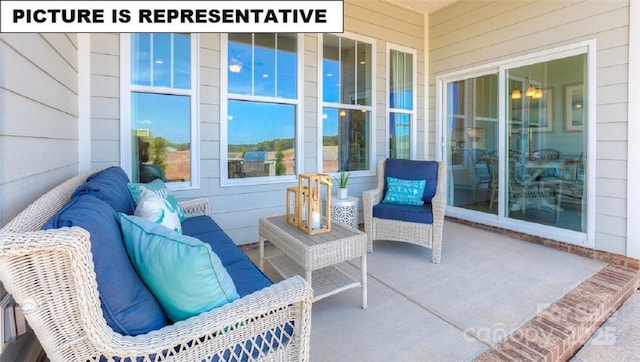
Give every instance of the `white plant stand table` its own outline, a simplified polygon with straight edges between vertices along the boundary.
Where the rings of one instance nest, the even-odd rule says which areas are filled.
[[[346,199],[331,198],[331,206],[332,222],[340,223],[355,229],[358,229],[358,208],[359,198],[352,196],[350,196]]]
[[[259,224],[259,268],[264,271],[264,241],[269,241],[284,253],[266,258],[277,272],[285,278],[295,275],[302,275],[311,285],[314,292],[314,302],[345,290],[356,287],[362,287],[362,308],[367,309],[367,238],[365,233],[333,222],[330,231],[313,235],[309,235],[297,228],[287,223],[284,216],[260,217]],[[361,281],[356,280],[339,269],[334,265],[355,258],[361,258]]]

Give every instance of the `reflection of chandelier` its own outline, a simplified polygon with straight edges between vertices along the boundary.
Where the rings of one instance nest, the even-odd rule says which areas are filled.
[[[530,78],[528,75],[525,80],[525,84],[529,84],[525,92],[525,96],[530,97],[534,99],[539,99],[543,97],[543,94],[541,89],[535,86],[531,83]],[[514,89],[511,94],[511,99],[521,99],[522,97],[522,93],[520,89]]]
[[[242,62],[241,62],[235,58],[232,58],[229,64],[228,68],[230,72],[234,73],[238,73],[241,71],[242,67]]]

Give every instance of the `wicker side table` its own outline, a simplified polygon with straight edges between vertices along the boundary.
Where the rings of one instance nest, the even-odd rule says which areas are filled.
[[[332,222],[336,222],[355,229],[358,229],[358,208],[359,198],[350,196],[346,199],[331,198],[331,212]]]

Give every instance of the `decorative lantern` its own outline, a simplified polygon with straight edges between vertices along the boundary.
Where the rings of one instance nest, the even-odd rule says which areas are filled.
[[[288,187],[286,191],[286,219],[289,224],[299,228],[308,234],[315,234],[330,231],[331,225],[331,215],[330,211],[331,199],[331,176],[326,174],[299,174],[298,187]],[[326,195],[326,203],[321,200],[321,195]]]

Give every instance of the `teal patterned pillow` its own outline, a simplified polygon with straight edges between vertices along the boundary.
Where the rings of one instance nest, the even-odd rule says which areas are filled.
[[[166,185],[161,179],[156,179],[151,182],[147,183],[128,183],[127,185],[134,202],[134,207],[137,207],[142,187],[143,187],[161,196],[167,200],[173,207],[178,213],[180,221],[184,221],[186,218],[185,212]]]
[[[182,233],[181,224],[177,209],[166,199],[142,186],[137,205],[133,215],[155,222],[162,225],[180,234]]]
[[[387,177],[387,191],[384,198],[383,203],[407,205],[413,205],[420,206],[425,204],[422,198],[426,184],[426,180],[409,180],[399,179],[391,177]]]

